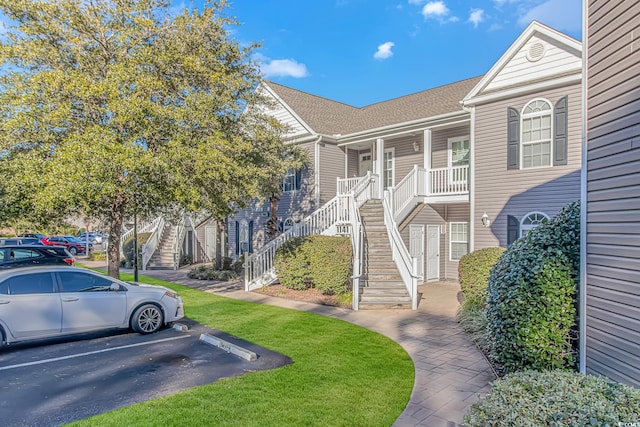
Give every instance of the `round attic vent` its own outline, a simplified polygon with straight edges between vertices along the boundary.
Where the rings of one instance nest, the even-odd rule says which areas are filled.
[[[545,47],[542,43],[538,42],[536,42],[530,46],[527,52],[526,57],[530,62],[535,62],[539,60],[544,56],[545,52]]]

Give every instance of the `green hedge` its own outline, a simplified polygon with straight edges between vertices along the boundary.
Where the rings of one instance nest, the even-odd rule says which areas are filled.
[[[492,269],[489,279],[486,312],[489,355],[496,364],[507,373],[525,369],[543,370],[573,367],[575,362],[576,306],[577,285],[579,278],[579,204],[573,203],[562,210],[560,214],[547,223],[541,225],[511,245]]]
[[[496,263],[506,249],[499,247],[483,248],[467,254],[460,259],[458,269],[458,275],[462,293],[464,297],[463,305],[467,307],[476,307],[485,308],[487,296],[486,291],[491,269]]]
[[[508,375],[502,379],[494,382],[490,393],[472,406],[469,413],[465,418],[466,427],[537,426],[617,426],[621,423],[638,423],[640,415],[640,391],[605,379],[571,372],[557,371],[544,372],[527,371]]]
[[[352,258],[352,251],[350,239],[346,237],[340,237],[315,235],[307,237],[293,238],[286,242],[277,250],[275,260],[275,267],[281,284],[288,288],[300,290],[315,287],[322,293],[326,295],[342,295],[350,292],[350,282]]]

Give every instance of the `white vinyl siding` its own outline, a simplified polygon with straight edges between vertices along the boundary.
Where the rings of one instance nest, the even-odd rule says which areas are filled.
[[[460,260],[464,255],[468,253],[468,223],[450,223],[450,261]]]

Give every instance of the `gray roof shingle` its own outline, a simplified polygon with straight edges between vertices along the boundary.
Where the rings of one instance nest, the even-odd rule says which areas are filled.
[[[316,132],[320,134],[331,135],[339,134],[346,135],[361,131],[437,116],[463,110],[460,102],[472,89],[483,76],[479,76],[457,82],[359,108],[317,96],[269,81],[265,83],[303,120]]]

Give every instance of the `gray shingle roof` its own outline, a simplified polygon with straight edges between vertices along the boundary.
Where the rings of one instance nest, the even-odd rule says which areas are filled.
[[[303,120],[317,133],[328,135],[340,134],[346,135],[361,131],[437,116],[462,110],[460,102],[473,88],[483,76],[479,76],[393,99],[359,108],[304,92],[269,81],[265,83]]]

